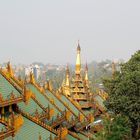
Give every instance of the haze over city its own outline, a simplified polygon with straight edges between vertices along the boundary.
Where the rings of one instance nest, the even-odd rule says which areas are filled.
[[[109,0],[104,1],[90,0],[72,0],[68,1],[62,0],[57,1],[51,0],[52,1],[24,0],[25,1],[16,0],[12,1],[9,0],[5,1],[0,1],[0,46],[1,52],[0,59],[0,63],[5,62],[10,60],[14,63],[22,63],[27,64],[31,63],[35,61],[46,63],[51,63],[66,64],[67,62],[75,64],[75,52],[77,45],[77,40],[80,40],[80,44],[82,49],[82,60],[90,62],[90,61],[94,60],[98,61],[108,59],[119,59],[121,58],[127,60],[134,52],[140,48],[140,40],[139,42],[140,34],[140,11],[139,4],[140,6],[140,1],[136,0],[132,2],[131,0],[119,0],[115,1]]]

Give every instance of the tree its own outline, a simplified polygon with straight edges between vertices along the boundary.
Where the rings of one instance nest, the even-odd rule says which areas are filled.
[[[140,129],[139,131],[140,125],[140,50],[134,54],[128,62],[124,63],[121,67],[121,72],[119,73],[117,72],[114,77],[115,78],[105,79],[103,81],[105,88],[105,90],[108,92],[109,96],[108,100],[105,103],[105,104],[108,109],[116,114],[120,114],[119,113],[128,117],[131,123],[132,133],[133,137],[138,138],[140,137]]]
[[[101,131],[97,133],[96,138],[98,140],[128,140],[128,139],[130,140],[131,138],[131,134],[130,123],[127,117],[125,116],[118,115],[116,116],[111,116],[114,118],[108,119],[103,120],[103,123],[104,127]]]

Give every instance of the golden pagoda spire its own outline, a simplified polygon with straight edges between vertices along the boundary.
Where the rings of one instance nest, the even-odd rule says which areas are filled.
[[[34,83],[33,84],[35,83],[35,79],[33,74],[34,73],[30,72],[30,83]]]
[[[88,81],[88,68],[87,63],[86,61],[85,73],[85,81]]]
[[[112,63],[112,77],[114,80],[116,70],[116,66],[114,60]]]
[[[13,76],[14,75],[12,67],[10,63],[10,60],[7,64],[7,70],[10,76]]]
[[[68,88],[70,86],[69,77],[69,69],[67,64],[66,71],[66,82],[65,84]]]
[[[81,66],[80,53],[81,50],[80,45],[78,40],[77,53],[77,55],[75,68],[75,72],[76,74],[80,74]]]
[[[53,90],[53,86],[51,80],[49,80],[48,83],[48,90],[52,91]]]

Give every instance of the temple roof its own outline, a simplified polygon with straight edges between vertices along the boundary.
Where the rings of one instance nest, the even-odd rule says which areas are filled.
[[[33,139],[34,140],[38,140],[39,134],[39,132],[42,138],[42,140],[44,140],[48,138],[49,136],[50,138],[50,133],[54,139],[54,137],[55,135],[49,131],[36,124],[29,120],[24,117],[23,120],[24,118],[24,123],[22,127],[18,130],[14,138],[16,140],[16,139],[23,140],[29,140]],[[9,138],[6,140],[10,140],[10,136]]]
[[[0,73],[0,94],[2,94],[2,97],[5,99],[10,96],[11,93],[13,92],[15,96],[19,96],[21,94],[6,80]]]
[[[22,96],[23,100],[20,102],[15,102],[12,106],[8,104],[6,107],[11,107],[11,112],[7,110],[6,110],[8,113],[17,114],[21,114],[21,118],[24,120],[20,127],[18,127],[18,131],[15,133],[15,137],[13,138],[17,139],[17,138],[21,140],[25,139],[28,140],[33,139],[38,140],[39,135],[39,133],[42,139],[42,140],[50,138],[50,133],[54,139],[55,135],[59,135],[58,131],[56,131],[56,127],[54,127],[53,123],[60,123],[56,126],[60,128],[59,125],[65,127],[67,131],[71,131],[70,127],[78,127],[77,126],[77,124],[83,128],[86,126],[82,127],[83,123],[89,123],[88,121],[89,117],[86,115],[89,115],[82,110],[78,103],[71,98],[61,93],[62,91],[51,89],[44,88],[37,84],[35,80],[30,83],[22,83],[22,84],[18,81],[14,75],[9,75],[5,70],[5,75],[1,74],[0,75],[0,94],[1,92],[3,98],[6,99],[9,94],[12,93],[16,96]],[[71,134],[73,133],[66,133],[66,139],[74,139],[78,137],[85,139],[88,137],[83,136],[83,134],[78,132],[78,133]],[[28,102],[26,102],[26,96],[29,96],[29,92],[31,95],[29,98]],[[99,97],[95,97],[97,98],[96,100],[102,103],[102,101]],[[7,118],[4,106],[2,110],[3,110],[5,117]],[[81,79],[78,86],[83,87],[83,83],[81,83]],[[42,119],[42,113],[45,113],[46,117]],[[62,122],[58,121],[59,115],[62,119]],[[51,116],[49,110],[52,109],[51,111],[54,111]],[[31,91],[26,93],[26,87],[29,91]],[[78,50],[80,50],[80,45],[78,45]],[[69,123],[75,124],[73,126]],[[5,139],[9,140],[11,137]],[[0,127],[3,127],[2,124]],[[49,115],[50,117],[47,116]]]

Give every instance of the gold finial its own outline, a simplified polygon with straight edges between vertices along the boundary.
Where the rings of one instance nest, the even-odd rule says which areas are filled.
[[[62,139],[66,139],[65,138],[68,133],[68,129],[65,127],[59,127],[58,130],[58,135],[59,139],[64,140]]]
[[[7,64],[7,70],[10,76],[13,76],[14,75],[12,67],[10,63],[10,60]]]
[[[34,83],[33,84],[35,83],[35,79],[33,74],[34,73],[30,72],[30,83]]]
[[[44,83],[44,87],[45,91],[47,89],[49,89],[49,81],[47,81]]]
[[[28,102],[31,96],[33,95],[31,90],[26,88],[25,85],[23,89],[24,97],[24,101],[27,105],[28,103]]]
[[[78,42],[77,51],[81,51],[81,49],[80,44],[78,39]]]
[[[69,76],[69,68],[67,63],[66,68],[66,76],[68,74]]]
[[[80,52],[81,50],[80,45],[78,40],[77,53],[76,61],[75,72],[76,74],[80,74],[81,66]]]
[[[86,61],[85,73],[85,81],[88,81],[88,66]]]
[[[48,83],[48,90],[51,91],[53,90],[53,86],[51,80],[49,80]]]
[[[70,87],[68,86],[70,86],[69,79],[69,69],[67,64],[66,69],[66,84],[65,82],[66,86]]]
[[[80,122],[81,122],[85,119],[84,118],[83,114],[79,113],[78,116]]]

